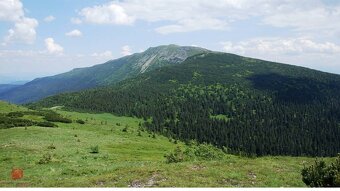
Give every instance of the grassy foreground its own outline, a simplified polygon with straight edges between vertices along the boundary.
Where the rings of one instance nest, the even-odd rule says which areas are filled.
[[[82,125],[74,122],[70,124],[57,123],[59,128],[36,127],[0,129],[0,187],[301,187],[305,186],[301,179],[300,173],[304,163],[308,165],[314,162],[314,158],[296,157],[262,157],[253,159],[231,155],[225,155],[223,159],[216,161],[193,161],[169,164],[165,163],[164,155],[172,151],[178,146],[185,147],[182,143],[175,144],[165,137],[159,135],[155,138],[146,132],[142,132],[138,136],[138,125],[140,120],[136,118],[114,116],[110,114],[91,114],[61,111],[57,112],[74,120],[81,119],[87,122]],[[24,172],[24,178],[16,181],[11,180],[11,168],[22,168]],[[0,112],[7,112],[26,109],[17,106],[0,103]],[[98,146],[99,150],[97,154],[91,153],[91,147]],[[122,131],[127,126],[127,132]],[[35,116],[24,116],[28,118]]]

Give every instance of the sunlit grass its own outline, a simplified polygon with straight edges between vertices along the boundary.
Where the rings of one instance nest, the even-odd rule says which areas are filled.
[[[150,187],[154,186],[167,187],[286,187],[301,187],[305,186],[301,179],[300,172],[304,163],[310,164],[315,159],[302,157],[272,157],[248,158],[231,155],[226,155],[223,159],[216,161],[191,161],[169,164],[165,163],[164,154],[171,152],[179,145],[184,147],[184,143],[175,144],[165,137],[158,135],[154,138],[149,133],[142,131],[140,137],[137,132],[140,119],[128,117],[119,117],[108,114],[93,114],[59,111],[58,112],[74,120],[81,119],[85,121],[84,125],[76,123],[66,124],[58,123],[58,128],[33,127],[4,129],[0,130],[0,187],[19,186],[42,187],[130,187]],[[9,178],[12,168],[24,168],[24,178],[15,182]],[[52,156],[45,164],[37,164],[45,156]],[[100,151],[96,154],[91,153],[91,147],[98,146]],[[26,118],[36,118],[36,116],[26,116]],[[122,131],[127,126],[127,132]],[[52,144],[56,149],[50,149]]]

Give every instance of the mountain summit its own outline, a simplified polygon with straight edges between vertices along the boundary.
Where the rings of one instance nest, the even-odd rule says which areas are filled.
[[[72,71],[53,76],[36,79],[26,84],[2,93],[0,95],[0,99],[16,103],[25,103],[35,101],[45,97],[65,92],[71,92],[94,87],[106,85],[119,82],[125,79],[138,76],[140,74],[167,65],[179,64],[189,57],[198,54],[210,51],[202,48],[188,46],[168,45],[162,45],[164,46],[152,47],[141,53],[137,53],[132,55],[109,61],[103,64],[96,65],[91,67],[73,69]]]

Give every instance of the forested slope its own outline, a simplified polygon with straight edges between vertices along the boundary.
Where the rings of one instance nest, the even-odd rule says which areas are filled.
[[[48,107],[58,105],[63,105],[70,109],[95,112],[108,112],[120,115],[141,117],[145,119],[145,125],[149,130],[161,133],[170,137],[187,141],[193,139],[203,142],[211,143],[219,147],[226,147],[231,153],[245,153],[253,155],[333,156],[340,152],[340,76],[300,67],[247,58],[231,54],[213,53],[205,53],[189,58],[181,65],[158,68],[154,71],[146,73],[136,78],[126,80],[116,85],[78,92],[53,96],[31,105],[33,107]]]

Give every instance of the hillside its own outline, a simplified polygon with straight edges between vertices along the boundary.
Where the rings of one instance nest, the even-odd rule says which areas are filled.
[[[56,123],[59,128],[50,128],[34,126],[24,127],[15,127],[8,129],[0,129],[0,187],[304,187],[300,173],[304,165],[312,164],[315,159],[303,157],[269,157],[249,158],[227,154],[222,154],[218,159],[200,158],[191,159],[176,163],[166,163],[164,155],[168,154],[178,147],[185,149],[191,148],[181,142],[156,134],[155,136],[141,129],[139,125],[143,120],[130,117],[120,117],[109,114],[94,114],[70,112],[55,110],[59,114],[72,119],[73,123]],[[8,113],[28,111],[22,107],[0,102],[1,111]],[[24,170],[24,175],[23,179],[15,181],[9,177],[12,168],[20,168]],[[31,114],[23,117],[32,120],[36,120],[40,117]],[[93,153],[91,148],[98,146],[98,153]],[[83,120],[86,124],[78,124],[75,120]],[[211,150],[203,150],[203,152],[211,156]]]
[[[8,103],[6,102],[0,101],[0,114],[5,113],[20,111],[26,111],[29,110],[25,107],[20,106],[13,104]]]
[[[32,105],[36,107],[49,107],[57,105],[63,105],[72,110],[99,112],[107,112],[125,116],[136,116],[144,119],[147,130],[185,141],[194,139],[202,143],[207,142],[228,150],[232,153],[261,156],[266,155],[317,156],[335,156],[340,150],[340,76],[300,67],[248,58],[231,54],[215,53],[205,53],[188,58],[182,65],[163,67],[146,73],[136,78],[126,80],[116,85],[78,92],[50,97]]]
[[[16,88],[10,89],[8,91],[0,92],[0,100],[5,100],[14,103],[25,103],[35,101],[48,96],[64,92],[69,92],[76,91],[93,87],[105,85],[118,82],[131,77],[134,77],[142,73],[167,65],[179,64],[188,57],[196,54],[209,51],[201,48],[191,47],[183,47],[175,45],[170,45],[166,46],[162,46],[150,48],[144,52],[135,54],[114,60],[109,61],[103,64],[97,65],[92,67],[75,69],[69,72],[49,77],[39,78]]]
[[[0,84],[0,94],[5,93],[3,92],[7,92],[11,90],[20,86],[21,85],[7,84]]]

